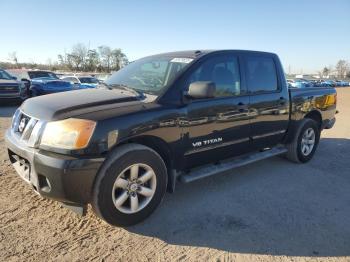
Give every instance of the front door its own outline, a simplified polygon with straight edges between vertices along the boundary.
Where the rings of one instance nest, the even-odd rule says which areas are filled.
[[[185,165],[187,169],[196,166],[208,163],[212,163],[230,157],[241,154],[250,150],[249,144],[249,134],[250,130],[249,119],[249,98],[241,83],[239,59],[234,53],[227,52],[219,55],[212,55],[208,57],[193,69],[185,82],[188,88],[190,83],[198,81],[211,81],[215,83],[216,87],[215,97],[208,99],[193,99],[187,106],[187,114],[183,121],[184,139],[185,149],[184,147]]]

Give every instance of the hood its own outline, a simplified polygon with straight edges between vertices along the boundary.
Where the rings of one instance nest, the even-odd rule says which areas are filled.
[[[36,97],[27,100],[22,104],[21,109],[24,113],[32,117],[48,121],[64,119],[101,110],[107,110],[111,108],[119,107],[142,103],[139,98],[124,90],[90,89],[83,89],[85,90],[80,90],[58,93]]]
[[[31,81],[33,85],[38,85],[42,86],[46,88],[63,88],[67,89],[72,88],[72,86],[69,82],[58,79],[48,78],[35,78],[31,80]]]
[[[98,84],[96,83],[81,83],[80,86],[80,88],[96,88]]]

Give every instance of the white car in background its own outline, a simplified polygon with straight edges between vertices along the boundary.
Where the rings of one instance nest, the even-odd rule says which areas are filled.
[[[110,73],[105,73],[103,74],[97,74],[96,77],[97,78],[99,82],[103,82],[107,80],[111,75]]]
[[[81,89],[92,88],[96,88],[96,87],[99,83],[98,79],[94,78],[96,77],[88,76],[64,76],[60,79],[70,82],[72,84],[74,89]]]

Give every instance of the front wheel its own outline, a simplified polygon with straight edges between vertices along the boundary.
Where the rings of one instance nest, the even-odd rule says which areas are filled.
[[[31,89],[30,92],[30,97],[34,97],[38,96],[38,92],[34,89]]]
[[[286,145],[288,151],[286,155],[287,159],[297,163],[304,163],[309,161],[313,156],[315,152],[319,142],[320,136],[320,131],[317,122],[311,119],[305,118],[300,123],[297,129],[295,136],[293,140],[290,144]]]
[[[112,225],[121,226],[129,226],[140,222],[149,216],[156,208],[160,203],[166,191],[167,179],[167,173],[165,165],[161,157],[153,150],[147,147],[136,144],[128,144],[118,148],[107,158],[98,175],[94,187],[92,205],[94,212],[101,218]]]

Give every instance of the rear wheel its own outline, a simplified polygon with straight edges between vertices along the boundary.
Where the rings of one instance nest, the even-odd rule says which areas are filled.
[[[130,226],[142,221],[146,218],[154,211],[161,201],[166,191],[167,179],[166,167],[160,156],[153,150],[145,146],[134,144],[129,144],[122,146],[110,155],[99,172],[94,187],[92,206],[95,213],[101,218],[112,225],[121,226]]]
[[[288,151],[286,155],[287,159],[297,163],[304,163],[309,161],[313,156],[317,148],[319,142],[320,136],[320,131],[317,122],[311,119],[306,118],[301,121],[298,127],[295,137],[291,143],[286,145]]]

